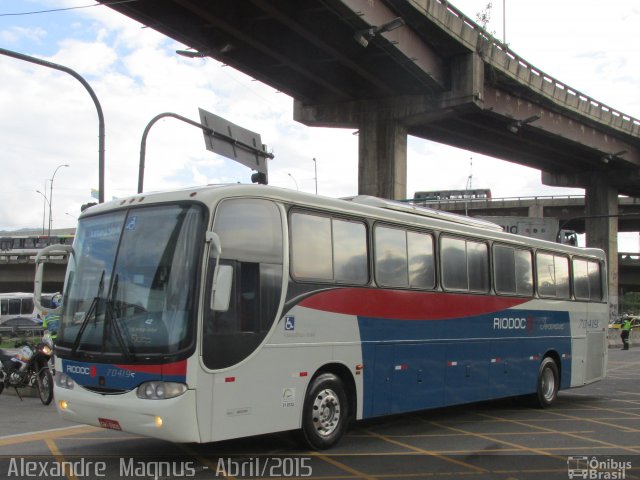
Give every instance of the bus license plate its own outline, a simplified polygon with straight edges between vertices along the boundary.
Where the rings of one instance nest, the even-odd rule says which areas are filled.
[[[121,431],[122,430],[120,425],[118,421],[110,419],[102,418],[98,418],[101,427],[104,428],[108,429]]]

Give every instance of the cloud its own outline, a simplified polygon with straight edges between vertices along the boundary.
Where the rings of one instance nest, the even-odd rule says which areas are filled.
[[[29,40],[38,43],[42,43],[47,34],[45,30],[39,27],[28,28],[17,26],[15,26],[5,30],[0,30],[0,40],[3,44],[8,45],[16,44],[22,40]]]

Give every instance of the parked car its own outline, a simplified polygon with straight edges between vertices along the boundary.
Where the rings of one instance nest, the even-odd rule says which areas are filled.
[[[620,329],[624,321],[624,317],[620,317],[609,324],[609,328],[618,329]],[[631,324],[632,328],[639,328],[640,326],[640,316],[631,316],[627,318],[631,318]]]

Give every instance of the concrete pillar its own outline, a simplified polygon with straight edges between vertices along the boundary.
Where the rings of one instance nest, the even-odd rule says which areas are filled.
[[[590,181],[585,190],[586,217],[596,216],[601,218],[586,218],[586,243],[588,247],[602,248],[606,253],[608,272],[608,284],[610,304],[610,315],[617,315],[619,299],[618,284],[618,251],[617,244],[618,222],[618,191],[599,175],[592,174]]]
[[[392,119],[379,119],[377,114],[362,115],[359,127],[359,153],[358,176],[359,185],[358,193],[362,195],[369,195],[398,200],[407,198],[406,186],[407,168],[407,127]]]
[[[543,205],[537,203],[528,207],[528,216],[532,218],[544,218],[544,209]]]

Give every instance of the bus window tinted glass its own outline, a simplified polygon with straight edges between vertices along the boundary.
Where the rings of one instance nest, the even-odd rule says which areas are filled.
[[[494,265],[495,287],[497,293],[515,295],[531,296],[533,292],[531,252],[510,247],[497,245],[493,247],[494,259]]]
[[[538,291],[541,296],[561,298],[570,298],[569,268],[569,259],[563,256],[543,253],[538,253],[536,263],[538,279]]]
[[[468,290],[469,287],[467,273],[466,242],[462,239],[447,237],[442,237],[441,245],[442,279],[444,288],[455,290]]]
[[[556,296],[556,289],[555,274],[554,259],[553,255],[548,254],[538,253],[536,261],[538,291],[541,296],[552,297]]]
[[[477,242],[467,241],[467,266],[469,281],[469,290],[479,292],[487,292],[489,288],[488,248],[486,244]]]
[[[595,261],[588,261],[588,275],[589,281],[590,299],[593,301],[602,301],[602,282],[600,268],[600,263]]]
[[[585,260],[573,259],[573,277],[574,295],[576,299],[583,300],[589,300],[590,297],[589,292],[588,264]]]
[[[375,251],[376,279],[379,284],[383,286],[408,287],[408,270],[406,233],[402,230],[384,227],[377,227],[375,230]]]
[[[331,239],[332,239],[330,218],[305,214],[294,213],[291,218],[292,256],[292,273],[295,278],[302,279],[333,280],[333,265]]]
[[[569,266],[568,258],[560,256],[555,256],[554,259],[556,279],[556,296],[559,298],[570,298]]]
[[[368,282],[367,249],[367,245],[366,230],[364,224],[360,223],[333,219],[333,254],[335,281],[340,282],[362,284]]]
[[[257,199],[234,199],[223,202],[216,213],[214,229],[220,236],[222,247],[222,257],[251,262],[282,263],[282,229],[279,212],[274,204]]]
[[[530,251],[522,250],[515,250],[516,285],[516,292],[518,295],[531,296],[533,293],[533,275],[532,256]]]
[[[21,299],[9,299],[9,311],[8,313],[12,315],[19,315],[21,312]]]
[[[435,285],[435,270],[433,244],[433,236],[426,234],[422,234],[414,232],[407,232],[408,263],[409,273],[409,286],[413,288],[433,288]]]
[[[497,293],[506,294],[516,294],[515,250],[510,247],[496,245],[493,247],[494,259],[494,266],[495,288]]]

